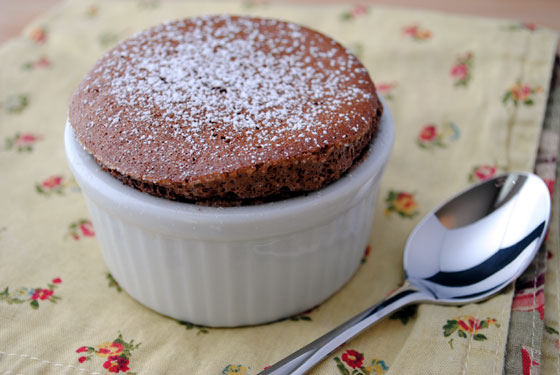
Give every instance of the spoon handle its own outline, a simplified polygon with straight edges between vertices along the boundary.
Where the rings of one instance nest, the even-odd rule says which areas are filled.
[[[403,286],[382,301],[360,313],[346,322],[280,361],[261,372],[257,375],[302,375],[312,368],[328,355],[340,346],[376,322],[398,309],[406,305],[416,302],[425,301],[432,298],[411,285],[406,281]]]

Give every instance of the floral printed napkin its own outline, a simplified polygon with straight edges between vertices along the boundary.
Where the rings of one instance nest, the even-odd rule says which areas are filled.
[[[514,21],[471,18],[425,11],[358,6],[305,6],[230,2],[86,1],[70,0],[29,26],[22,35],[0,47],[0,168],[3,172],[0,200],[0,259],[0,374],[102,374],[109,373],[148,374],[254,374],[382,298],[402,282],[402,250],[409,233],[422,216],[457,190],[506,170],[533,170],[543,123],[558,35],[550,31]],[[381,189],[373,232],[361,266],[353,279],[338,293],[314,309],[276,323],[247,328],[214,329],[176,321],[153,312],[131,299],[108,272],[100,254],[84,202],[66,164],[63,146],[63,132],[70,95],[88,69],[102,53],[124,37],[165,20],[210,13],[241,13],[286,19],[323,31],[346,45],[365,63],[396,119],[396,144]],[[340,348],[310,374],[502,374],[513,298],[513,286],[502,293],[483,303],[454,307],[427,305],[405,308]],[[542,370],[558,368],[558,308],[547,308],[544,317]],[[558,240],[554,241],[546,273],[552,275],[544,289],[545,300],[558,304]]]
[[[538,277],[534,286],[539,290],[544,289],[544,300],[546,307],[543,314],[539,311],[539,317],[543,322],[544,328],[541,346],[541,361],[529,360],[523,352],[523,369],[526,373],[526,368],[541,368],[543,374],[557,374],[560,369],[560,236],[560,214],[558,209],[553,212],[547,243],[545,247],[546,253],[546,271],[544,276],[546,283],[543,289],[539,284],[539,280],[543,277]],[[554,70],[553,90],[550,95],[546,118],[551,120],[545,122],[545,128],[543,134],[548,136],[545,141],[546,147],[541,142],[542,150],[551,150],[553,146],[560,147],[560,60],[557,58]],[[542,165],[542,174],[550,174],[556,170],[556,183],[554,187],[553,202],[553,207],[560,208],[560,161],[557,154],[545,151],[541,152],[542,158],[538,161],[537,166]],[[536,307],[540,307],[540,303],[533,303]]]
[[[554,265],[554,258],[558,256],[560,226],[558,220],[558,210],[554,210],[552,216],[547,239],[529,268],[524,273],[516,282],[511,315],[506,353],[504,374],[539,374],[542,368],[542,373],[555,373],[560,369],[557,344],[558,340],[558,309],[554,299],[558,294],[557,273],[560,268]],[[558,208],[558,187],[555,183],[560,143],[560,61],[556,59],[545,119],[535,167],[535,171],[547,184],[553,197],[553,207]],[[556,355],[546,350],[552,348]],[[546,267],[549,261],[552,267]],[[548,305],[545,311],[545,300]],[[550,340],[555,343],[550,346]],[[545,357],[543,358],[543,344]],[[545,334],[546,340],[542,341]]]

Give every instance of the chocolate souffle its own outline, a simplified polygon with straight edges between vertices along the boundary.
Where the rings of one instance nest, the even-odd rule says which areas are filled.
[[[230,16],[207,16],[165,23],[131,37],[118,45],[97,61],[76,90],[71,100],[69,119],[77,139],[102,168],[126,184],[147,193],[169,199],[207,205],[231,206],[266,202],[316,190],[338,179],[355,164],[366,151],[376,134],[383,108],[367,71],[357,58],[333,39],[307,28],[278,20]]]

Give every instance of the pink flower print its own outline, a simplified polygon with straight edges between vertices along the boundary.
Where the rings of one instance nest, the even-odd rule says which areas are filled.
[[[51,64],[51,62],[47,57],[43,56],[37,60],[33,63],[33,67],[36,68],[45,68],[50,66]]]
[[[75,240],[79,240],[82,238],[95,236],[95,232],[92,224],[90,220],[86,219],[80,219],[71,223],[68,228],[68,235]]]
[[[412,218],[419,213],[417,209],[418,209],[419,205],[415,198],[413,194],[402,191],[396,191],[390,190],[385,200],[387,206],[385,211],[385,215],[388,216],[393,212],[397,213],[399,216],[407,218]]]
[[[5,139],[5,148],[8,150],[14,149],[18,152],[29,152],[33,151],[33,148],[37,142],[44,138],[40,135],[29,133],[20,133],[18,132],[13,136]]]
[[[419,139],[424,142],[428,142],[433,141],[436,137],[437,135],[436,126],[431,124],[423,127],[419,135]]]
[[[512,88],[512,93],[515,99],[518,100],[526,100],[529,96],[531,93],[531,88],[527,85],[525,85],[521,86],[517,85]]]
[[[485,180],[495,175],[496,171],[497,170],[495,166],[489,166],[485,165],[475,169],[474,173],[476,177],[480,180]]]
[[[445,148],[451,143],[459,139],[460,135],[460,131],[457,125],[453,122],[449,121],[438,127],[436,124],[428,124],[423,126],[417,137],[417,145],[424,149],[435,149],[436,147]]]
[[[79,347],[76,351],[78,353],[85,353],[85,355],[81,355],[77,360],[81,363],[94,358],[94,354],[104,360],[102,367],[111,373],[128,372],[129,370],[130,360],[133,351],[137,349],[141,344],[135,344],[134,340],[124,341],[122,334],[120,332],[117,338],[111,342],[106,342],[96,347],[86,346]]]
[[[38,44],[42,44],[46,42],[47,38],[47,33],[45,28],[43,27],[38,27],[40,28],[36,28],[31,31],[30,36],[31,40]]]
[[[480,167],[476,169],[475,169],[474,173],[478,180],[484,180],[488,179],[492,177],[496,174],[497,168],[494,166],[490,166],[484,165]]]
[[[34,61],[29,61],[23,64],[22,67],[25,70],[30,70],[50,67],[52,63],[51,62],[49,58],[45,56],[41,56],[40,58]]]
[[[455,86],[467,86],[471,78],[471,73],[473,62],[473,55],[470,51],[462,55],[457,56],[455,63],[452,67],[450,71],[451,76],[455,82]]]
[[[46,289],[35,289],[33,294],[31,298],[33,300],[38,300],[36,299],[44,300],[48,300],[54,294],[54,290]]]
[[[404,35],[410,36],[413,37],[416,35],[418,29],[418,25],[412,25],[410,26],[404,27],[403,30]]]
[[[113,373],[126,372],[129,370],[128,363],[129,365],[129,359],[124,357],[114,356],[110,356],[106,362],[103,365],[104,368]]]
[[[471,172],[469,176],[469,182],[477,182],[484,181],[493,177],[497,174],[498,169],[495,165],[491,165],[483,164],[484,165],[475,166]]]
[[[30,133],[22,133],[16,140],[15,145],[19,147],[31,146],[39,140],[41,139],[41,137]]]
[[[40,182],[35,184],[35,189],[37,193],[47,196],[50,196],[54,194],[63,195],[68,191],[66,190],[75,191],[79,191],[79,187],[76,182],[72,177],[68,180],[61,175],[53,175]]]
[[[537,30],[537,25],[533,23],[525,23],[521,22],[519,23],[515,23],[505,26],[504,29],[510,31],[517,31],[524,30],[532,32]]]
[[[397,83],[393,82],[391,83],[380,83],[376,85],[376,89],[378,93],[382,95],[385,99],[390,100],[394,99],[393,94],[394,90],[398,85]]]
[[[353,17],[356,18],[363,15],[367,13],[368,8],[366,6],[359,4],[357,5],[355,5],[351,12]]]
[[[535,94],[542,93],[543,89],[539,86],[531,86],[528,84],[523,84],[518,81],[508,90],[507,90],[502,99],[502,102],[505,104],[511,101],[516,106],[520,103],[529,106],[534,104],[534,100]]]
[[[404,35],[409,37],[416,41],[421,41],[430,39],[432,37],[432,33],[430,30],[423,28],[416,24],[412,24],[403,28],[402,31]]]
[[[121,354],[123,352],[124,348],[123,344],[119,342],[115,341],[113,342],[106,342],[101,345],[96,346],[98,347],[97,355],[100,357],[104,357],[117,356]]]
[[[80,224],[80,229],[82,233],[82,235],[87,237],[91,237],[95,235],[91,222],[86,222],[88,223],[84,223]]]
[[[341,359],[349,366],[354,369],[357,368],[361,368],[363,364],[364,360],[364,356],[363,353],[350,349],[346,351],[346,352],[342,354]]]
[[[360,4],[356,4],[350,11],[347,11],[341,14],[341,18],[344,20],[349,21],[360,17],[368,13],[368,7],[364,5]]]
[[[468,67],[464,64],[458,64],[452,67],[451,74],[454,78],[460,79],[458,80],[463,80],[467,77],[468,71]]]
[[[396,85],[395,84],[385,83],[381,83],[376,86],[377,91],[382,94],[385,94],[392,90]]]
[[[22,287],[14,289],[11,292],[9,286],[0,292],[0,302],[4,302],[8,304],[20,304],[28,302],[33,309],[39,309],[39,301],[47,301],[55,303],[61,298],[55,295],[55,290],[62,281],[60,278],[55,278],[52,283],[48,283],[46,288],[37,287],[37,288]],[[58,279],[58,282],[53,282]]]
[[[62,175],[53,175],[38,183],[35,184],[35,189],[38,193],[46,196],[50,196],[54,194],[63,195],[69,187],[72,191],[77,190],[73,183],[74,180],[66,181]]]
[[[468,315],[462,316],[447,321],[447,322],[443,327],[443,337],[449,337],[456,333],[459,338],[465,339],[470,336],[477,341],[482,341],[487,340],[487,336],[480,333],[480,330],[487,329],[492,325],[493,325],[500,329],[500,324],[498,324],[496,319],[492,318],[487,318],[483,320],[471,316]],[[448,342],[451,348],[453,349],[453,337]]]
[[[385,363],[385,361],[375,358],[370,361],[365,359],[364,354],[353,349],[347,349],[341,356],[333,358],[336,368],[341,375],[348,375],[353,374],[357,375],[374,374],[381,375],[386,374],[389,368]]]
[[[52,189],[61,186],[63,177],[61,176],[55,175],[57,176],[52,176],[42,182],[42,186],[48,189]]]

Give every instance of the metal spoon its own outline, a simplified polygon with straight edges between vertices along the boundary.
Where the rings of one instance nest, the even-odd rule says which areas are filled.
[[[258,375],[302,375],[341,345],[387,315],[408,304],[422,302],[448,304],[464,304],[485,299],[499,291],[519,276],[529,265],[536,254],[544,238],[548,226],[550,211],[550,196],[545,184],[538,176],[528,173],[516,172],[502,175],[470,187],[427,215],[416,227],[409,237],[404,250],[404,267],[407,277],[404,285],[384,300],[359,314],[333,330],[263,371]]]

